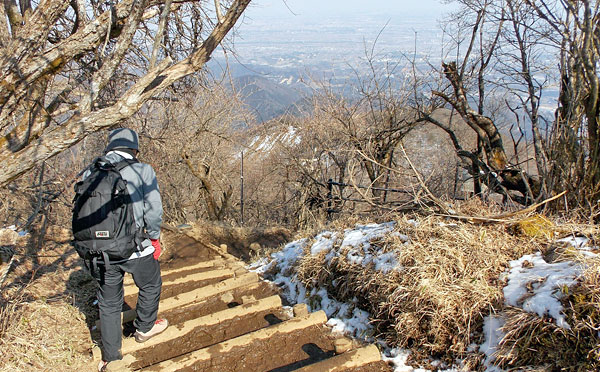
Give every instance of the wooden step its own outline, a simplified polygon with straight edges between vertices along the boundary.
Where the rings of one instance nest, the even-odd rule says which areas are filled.
[[[215,270],[195,273],[169,281],[163,281],[163,288],[168,286],[172,286],[194,281],[201,281],[213,279],[218,278],[230,278],[236,275],[233,269],[217,269]],[[124,296],[127,297],[138,293],[138,288],[134,283],[124,286]]]
[[[249,273],[241,275],[221,281],[221,282],[198,288],[191,291],[179,294],[174,297],[168,298],[162,301],[158,311],[165,311],[192,303],[201,301],[209,297],[221,294],[230,290],[244,285],[258,282],[259,278],[256,273]]]
[[[294,371],[297,372],[341,372],[351,368],[355,368],[362,367],[375,362],[381,361],[381,356],[378,348],[374,345],[368,345],[370,346],[363,347],[322,361],[317,363],[306,366]]]
[[[230,319],[236,317],[244,317],[254,313],[266,310],[272,310],[281,306],[281,300],[279,296],[273,296],[244,305],[225,310],[187,321],[176,326],[172,325],[159,335],[143,343],[137,343],[134,338],[128,338],[124,339],[122,347],[122,353],[127,354],[145,348],[149,347],[181,337],[183,337],[197,327],[207,327]]]
[[[223,258],[218,258],[213,260],[200,262],[196,264],[184,267],[172,269],[161,270],[161,276],[163,277],[183,272],[221,267],[225,267],[227,262]],[[131,285],[135,283],[131,274],[127,273],[124,278],[124,285]]]
[[[194,318],[207,315],[211,313],[221,311],[236,305],[248,303],[248,297],[251,296],[256,300],[279,294],[278,291],[266,282],[257,282],[244,285],[202,300],[180,307],[165,311],[159,310],[160,316],[165,317],[174,324],[181,323]]]
[[[200,302],[208,298],[222,294],[236,288],[246,285],[256,283],[260,280],[256,273],[247,273],[242,275],[227,279],[217,283],[202,287],[197,288],[191,291],[179,294],[173,297],[162,299],[159,306],[159,313],[183,307],[192,304],[196,302]],[[133,321],[136,316],[135,308],[122,312],[122,322],[125,323]],[[99,321],[97,321],[96,325],[99,329]]]
[[[294,318],[284,322],[241,336],[198,350],[176,358],[168,360],[162,362],[144,369],[141,371],[164,372],[175,372],[187,368],[194,370],[196,364],[205,364],[211,367],[220,368],[216,365],[210,363],[213,358],[226,359],[228,354],[233,352],[238,353],[244,353],[256,341],[263,341],[268,340],[275,336],[280,337],[287,334],[292,334],[297,331],[305,329],[312,326],[323,325],[327,320],[327,316],[322,310],[303,317]],[[271,357],[275,358],[277,353],[284,353],[284,350],[271,350],[271,354],[264,354],[267,358]],[[264,350],[263,353],[269,353],[269,350]]]
[[[284,312],[281,308],[281,298],[277,296],[272,296],[264,299],[207,315],[175,325],[171,325],[162,333],[143,343],[137,343],[134,338],[127,338],[123,340],[122,353],[133,355],[139,362],[131,367],[137,369],[191,352],[269,326],[268,315],[277,318]],[[156,353],[155,350],[161,350],[161,353]]]

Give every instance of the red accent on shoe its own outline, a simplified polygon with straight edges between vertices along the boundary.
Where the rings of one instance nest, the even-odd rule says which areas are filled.
[[[145,332],[136,331],[134,336],[136,341],[140,343],[144,342],[153,337],[163,332],[168,326],[168,321],[165,319],[157,319],[152,327],[149,331]]]
[[[98,371],[101,372],[107,371],[106,370],[106,366],[107,366],[109,362],[103,361],[101,360],[99,363],[98,367]]]

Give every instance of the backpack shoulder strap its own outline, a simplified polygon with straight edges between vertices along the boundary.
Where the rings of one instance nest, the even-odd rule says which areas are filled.
[[[124,159],[115,164],[114,165],[115,170],[119,171],[119,172],[126,167],[139,162],[137,158],[132,158],[134,159]]]

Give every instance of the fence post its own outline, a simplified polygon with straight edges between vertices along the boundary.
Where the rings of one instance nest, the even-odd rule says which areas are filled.
[[[241,151],[241,158],[240,179],[240,213],[241,219],[240,223],[242,227],[244,224],[244,153],[245,152]]]
[[[328,191],[327,198],[327,219],[330,220],[331,220],[332,208],[332,194],[333,180],[330,178],[327,182],[327,187]]]

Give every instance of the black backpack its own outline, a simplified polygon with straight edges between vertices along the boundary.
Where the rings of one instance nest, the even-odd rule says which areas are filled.
[[[135,251],[139,250],[142,234],[137,230],[132,206],[132,200],[127,188],[127,181],[122,178],[120,171],[131,164],[138,163],[137,159],[125,159],[115,164],[111,164],[105,157],[99,157],[86,169],[91,172],[85,179],[76,183],[74,187],[75,191],[72,222],[72,227],[74,239],[73,243],[80,257],[92,261],[94,269],[100,259],[106,266],[110,266],[110,262],[122,262],[128,259]]]

